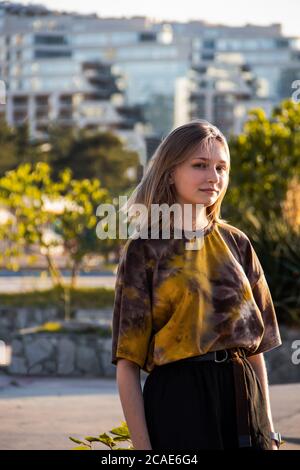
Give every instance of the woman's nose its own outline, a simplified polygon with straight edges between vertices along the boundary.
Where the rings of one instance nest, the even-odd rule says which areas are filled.
[[[208,180],[211,181],[218,181],[218,176],[219,176],[216,170],[212,169],[210,171],[209,169]]]

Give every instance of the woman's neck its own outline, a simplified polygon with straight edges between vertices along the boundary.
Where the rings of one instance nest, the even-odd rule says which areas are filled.
[[[205,228],[209,225],[209,221],[206,214],[206,207],[202,205],[197,204],[197,208],[193,203],[192,207],[185,207],[182,204],[182,215],[175,220],[175,226],[185,228],[188,230],[200,230]]]

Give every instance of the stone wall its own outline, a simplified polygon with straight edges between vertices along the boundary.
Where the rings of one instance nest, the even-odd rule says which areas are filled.
[[[8,368],[8,373],[13,374],[47,376],[68,376],[72,377],[85,376],[91,376],[114,377],[116,368],[111,362],[111,338],[100,338],[98,334],[62,333],[36,333],[32,334],[16,334],[11,342],[12,350],[11,364]]]
[[[16,334],[12,341],[12,361],[8,370],[10,374],[59,376],[92,376],[115,377],[116,367],[111,364],[111,338],[100,338],[99,334],[83,333],[69,333],[54,333]],[[300,382],[300,364],[294,364],[292,360],[293,349],[292,345],[295,340],[300,340],[300,330],[281,327],[283,345],[264,354],[268,372],[269,384]]]
[[[111,337],[101,337],[98,332],[86,332],[86,328],[98,330],[103,327],[104,331],[111,327],[112,315],[112,307],[100,309],[76,309],[73,314],[74,321],[70,322],[70,331],[74,322],[77,331],[62,332],[56,333],[52,332],[26,333],[21,335],[20,330],[34,328],[48,322],[63,322],[63,313],[58,307],[38,308],[21,307],[15,308],[1,306],[0,311],[0,339],[10,346],[11,361],[9,366],[0,367],[5,373],[20,375],[63,376],[91,376],[114,377],[116,368],[110,363],[111,357]]]
[[[0,309],[0,339],[4,340],[5,342],[10,343],[13,335],[20,329],[41,325],[46,322],[50,322],[64,319],[63,318],[63,312],[58,307],[38,308],[27,307],[22,308],[6,307],[1,306]],[[83,320],[87,319],[96,320],[103,324],[107,324],[111,321],[112,313],[112,307],[99,309],[75,309],[73,316],[75,320]]]
[[[19,329],[37,326],[49,321],[62,320],[62,315],[57,308],[39,309],[20,308],[16,309],[1,307],[0,312],[0,338],[10,343],[12,347],[12,363],[7,371],[12,374],[77,376],[84,375],[111,377],[115,376],[116,367],[111,364],[111,338],[101,337],[96,333],[78,332],[58,333],[18,334]],[[300,382],[300,364],[293,363],[292,356],[295,351],[292,347],[293,342],[300,339],[300,328],[289,328],[280,325],[280,329],[283,345],[264,354],[268,372],[269,384]],[[112,308],[100,310],[86,310],[78,309],[73,316],[81,322],[90,321],[106,327],[111,324]]]
[[[289,328],[285,326],[280,326],[280,330],[282,341],[282,345],[264,354],[268,373],[269,384],[293,383],[300,382],[300,364],[293,363],[292,357],[294,352],[294,360],[295,358],[295,350],[291,347],[296,340],[300,341],[300,328]],[[297,355],[300,361],[300,351]]]

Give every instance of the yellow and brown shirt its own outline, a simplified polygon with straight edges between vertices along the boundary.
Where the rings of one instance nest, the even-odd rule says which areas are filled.
[[[145,372],[150,372],[155,366],[221,349],[236,347],[244,347],[248,356],[270,350],[282,344],[273,303],[262,267],[249,239],[242,231],[228,224],[215,222],[203,231],[201,248],[197,250],[186,250],[187,239],[183,230],[181,239],[173,237],[166,239],[129,239],[124,246],[117,273],[112,329],[112,363],[116,365],[118,358],[123,358],[136,362]]]

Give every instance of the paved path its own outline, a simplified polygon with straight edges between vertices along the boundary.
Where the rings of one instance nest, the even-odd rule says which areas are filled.
[[[20,450],[25,449],[70,449],[75,446],[67,437],[71,436],[81,438],[88,435],[98,435],[109,430],[119,424],[124,419],[117,391],[117,386],[115,380],[109,379],[51,378],[25,378],[0,375],[0,449]],[[288,384],[270,386],[270,392],[274,421],[277,429],[281,431],[287,443],[283,448],[300,450],[300,384]],[[97,448],[108,449],[101,445]]]

